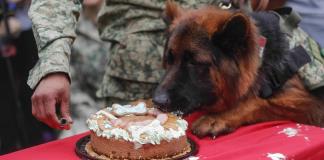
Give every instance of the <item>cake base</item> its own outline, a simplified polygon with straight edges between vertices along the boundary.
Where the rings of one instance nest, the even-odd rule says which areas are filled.
[[[75,150],[78,156],[83,159],[90,160],[116,160],[116,158],[110,158],[104,155],[98,155],[92,148],[90,142],[90,137],[89,135],[82,138],[77,141]],[[186,149],[185,149],[183,153],[180,153],[171,157],[166,157],[158,159],[151,159],[154,160],[180,160],[188,157],[193,156],[197,153],[198,149],[196,145],[192,140],[188,139],[189,147]],[[122,160],[124,160],[124,158],[119,158]]]

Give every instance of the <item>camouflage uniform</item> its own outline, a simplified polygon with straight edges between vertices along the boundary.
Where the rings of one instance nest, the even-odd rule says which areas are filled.
[[[317,89],[324,86],[324,59],[323,48],[305,32],[299,27],[299,24],[302,19],[298,13],[294,11],[289,14],[280,16],[280,25],[282,32],[286,33],[290,49],[294,48],[300,45],[304,48],[310,57],[311,61],[303,66],[298,70],[298,74],[303,80],[306,87],[310,90]]]
[[[107,61],[106,58],[107,52],[108,54],[110,44],[106,42],[101,41],[98,32],[96,24],[92,20],[84,18],[85,17],[81,16],[78,24],[76,30],[77,36],[72,47],[71,64],[71,74],[73,82],[72,85],[72,94],[74,90],[81,90],[87,93],[91,97],[95,99],[97,98],[95,94],[97,89],[99,88],[102,80],[103,75],[105,72],[105,66]]]
[[[107,59],[106,72],[104,76],[103,82],[97,94],[100,97],[110,97],[116,100],[132,100],[140,98],[147,98],[151,97],[152,92],[163,74],[161,63],[161,59],[163,51],[163,46],[164,38],[163,33],[166,27],[160,16],[163,10],[166,0],[106,0],[104,5],[99,13],[98,24],[101,39],[112,43]],[[69,63],[70,59],[70,47],[75,37],[75,27],[81,6],[78,0],[33,0],[29,13],[33,23],[33,28],[38,47],[40,59],[30,73],[28,83],[33,89],[37,84],[41,78],[50,73],[57,72],[63,72],[70,75]],[[220,0],[177,0],[183,6],[197,7],[199,5],[214,4]]]
[[[112,97],[116,100],[131,100],[151,97],[152,92],[162,75],[161,61],[164,37],[163,32],[166,27],[160,16],[166,0],[106,0],[99,14],[98,25],[101,39],[112,43],[110,51],[108,55],[108,61],[102,85],[97,93],[98,97]],[[37,84],[41,78],[50,73],[57,72],[63,72],[69,74],[70,47],[75,36],[75,27],[79,11],[81,7],[78,0],[33,0],[29,13],[33,23],[33,28],[38,46],[40,60],[30,72],[28,83],[33,89]],[[203,5],[217,4],[220,0],[178,0],[177,2],[186,7],[196,7]]]
[[[299,28],[297,28],[293,30],[293,36],[289,36],[288,38],[290,43],[290,47],[293,48],[299,45],[303,46],[304,47],[311,58],[311,62],[303,66],[298,72],[300,76],[303,80],[306,87],[311,90],[324,86],[324,56],[323,52],[324,50],[319,47],[319,45],[302,30]]]

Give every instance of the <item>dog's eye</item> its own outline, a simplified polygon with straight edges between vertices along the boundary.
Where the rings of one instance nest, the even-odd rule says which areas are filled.
[[[196,60],[191,56],[187,56],[186,59],[188,65],[191,66],[210,66],[210,64],[205,62],[200,62]]]
[[[193,60],[189,60],[188,63],[188,65],[191,65],[196,66],[201,64]]]
[[[188,65],[195,66],[209,66],[210,64],[198,62],[193,60],[189,60],[191,61],[188,61]]]

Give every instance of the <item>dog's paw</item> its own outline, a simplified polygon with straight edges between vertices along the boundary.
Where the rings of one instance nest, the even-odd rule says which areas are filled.
[[[206,136],[210,136],[214,139],[219,136],[225,134],[229,133],[235,130],[235,128],[233,127],[225,120],[219,118],[218,119],[216,115],[208,115],[200,118],[193,123],[191,129],[192,133],[201,138]]]

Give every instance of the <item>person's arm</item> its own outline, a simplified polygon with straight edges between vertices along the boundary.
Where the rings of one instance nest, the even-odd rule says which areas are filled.
[[[34,35],[37,44],[39,59],[35,66],[31,69],[27,83],[35,91],[32,97],[32,111],[34,116],[39,120],[54,128],[63,129],[60,125],[55,111],[57,106],[60,106],[62,117],[67,119],[68,121],[72,122],[69,113],[69,86],[70,88],[69,79],[70,81],[69,65],[71,49],[71,46],[76,35],[75,30],[77,21],[81,8],[81,3],[77,0],[32,0],[32,1],[29,11],[29,17],[31,18]]]
[[[283,7],[287,0],[269,0],[269,4],[267,8],[267,10],[270,10],[279,8]]]

